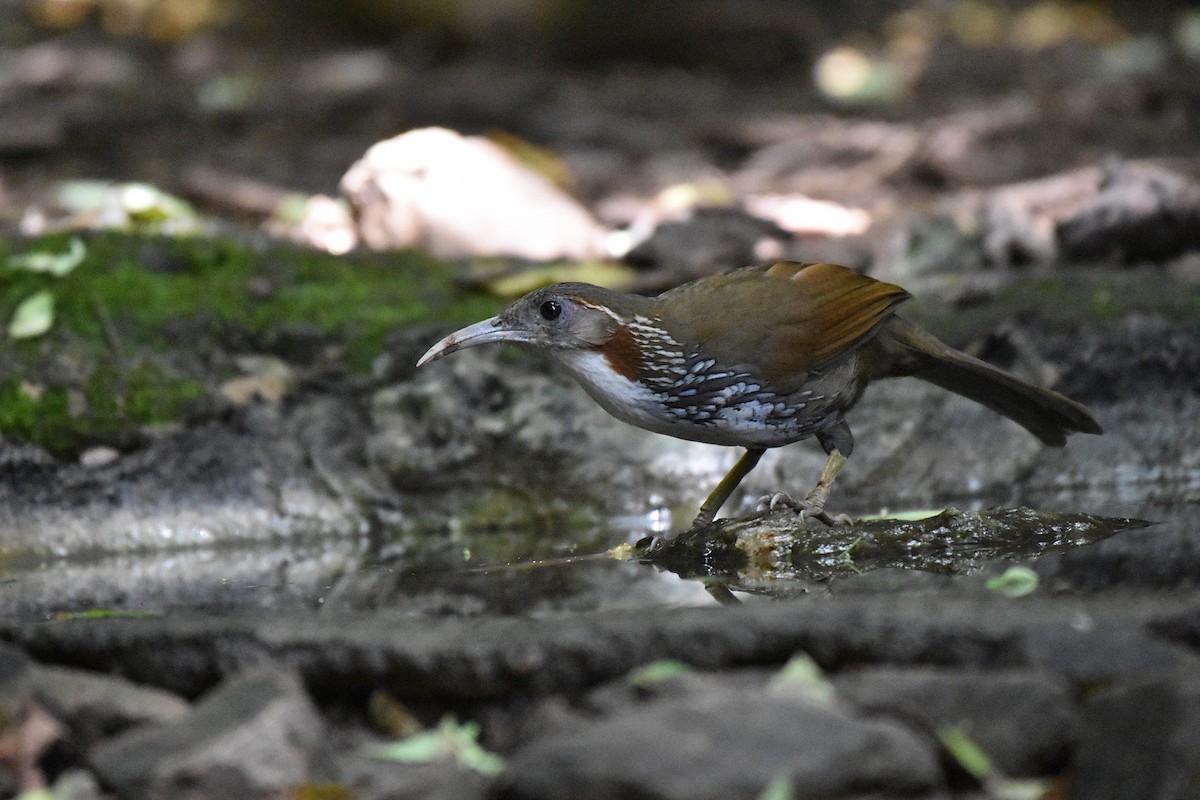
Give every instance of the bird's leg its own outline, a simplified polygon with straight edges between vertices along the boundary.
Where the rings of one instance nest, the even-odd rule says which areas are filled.
[[[829,451],[827,459],[816,485],[803,501],[797,501],[786,494],[781,492],[766,496],[759,501],[760,508],[764,506],[772,511],[780,507],[789,507],[800,513],[802,517],[816,519],[830,526],[836,525],[839,520],[832,517],[824,511],[834,480],[846,462],[846,457],[835,447]]]
[[[698,514],[693,523],[693,527],[710,524],[719,510],[744,478],[754,469],[766,450],[762,448],[748,448],[746,452],[718,484],[702,505]]]
[[[802,516],[815,518],[832,527],[836,521],[825,512],[824,508],[829,496],[830,491],[837,475],[846,463],[846,458],[838,449],[834,448],[829,452],[826,463],[814,488],[807,496],[802,505],[801,512]]]

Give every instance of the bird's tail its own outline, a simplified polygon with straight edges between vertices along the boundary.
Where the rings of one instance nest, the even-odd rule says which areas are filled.
[[[1075,432],[1099,434],[1104,431],[1085,406],[1054,391],[1033,385],[989,364],[946,345],[931,334],[900,319],[896,319],[890,331],[894,340],[903,346],[911,359],[912,375],[975,401],[1016,422],[1048,445],[1064,446],[1068,434]]]

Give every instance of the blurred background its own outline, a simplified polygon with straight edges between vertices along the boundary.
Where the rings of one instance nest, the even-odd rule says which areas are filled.
[[[1029,178],[1107,157],[1194,155],[1200,101],[1200,14],[1190,3],[928,0],[924,2],[580,2],[575,0],[5,0],[0,2],[0,217],[11,223],[29,204],[44,201],[55,180],[87,178],[145,181],[218,208],[260,216],[280,199],[231,189],[234,178],[261,181],[260,189],[333,193],[341,174],[372,143],[417,126],[444,125],[465,133],[502,133],[549,149],[571,191],[610,223],[628,222],[634,214],[622,200],[650,196],[679,182],[717,186],[720,193],[797,187],[834,199],[877,198],[878,182],[936,190]],[[971,111],[916,157],[893,152],[889,163],[856,173],[804,174],[807,160],[841,159],[827,167],[862,166],[862,153],[888,161],[893,129],[859,130],[835,150],[822,136],[844,137],[847,130],[796,115],[823,112],[843,119],[919,120]],[[769,151],[782,142],[810,139],[809,150]]]

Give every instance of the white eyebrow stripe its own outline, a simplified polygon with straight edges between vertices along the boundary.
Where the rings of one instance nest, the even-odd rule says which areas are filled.
[[[577,296],[567,296],[571,301],[583,307],[602,312],[614,321],[620,324],[624,324],[624,320],[616,313],[606,306],[594,303]]]

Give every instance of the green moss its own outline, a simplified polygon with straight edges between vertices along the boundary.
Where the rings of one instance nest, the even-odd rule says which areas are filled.
[[[201,319],[259,333],[284,324],[310,324],[327,333],[352,339],[365,336],[381,341],[384,333],[400,325],[433,320],[461,321],[495,310],[495,302],[479,296],[466,296],[454,290],[450,267],[415,251],[349,259],[278,246],[261,252],[227,240],[154,238],[105,233],[89,239],[87,255],[79,268],[58,281],[30,273],[9,274],[0,311],[11,311],[19,300],[17,288],[51,285],[58,301],[59,324],[85,337],[103,336],[103,313],[111,314],[122,330],[153,339],[170,320]],[[64,249],[67,242],[61,237],[49,237],[35,245],[40,249]]]
[[[128,445],[138,438],[140,426],[178,420],[204,405],[205,389],[199,382],[147,367],[139,367],[129,379],[123,380],[110,367],[101,367],[95,371],[78,392],[82,402],[72,403],[73,388],[26,383],[14,375],[0,383],[0,431],[7,435],[34,442],[59,455],[69,456],[92,444]]]
[[[15,377],[11,377],[0,383],[0,430],[27,434],[32,427],[37,411],[38,401],[22,389],[20,380]]]
[[[39,338],[7,342],[0,355],[0,433],[31,440],[61,454],[96,442],[127,442],[140,426],[177,420],[203,407],[227,375],[214,374],[208,364],[229,362],[224,352],[269,351],[273,335],[292,326],[320,333],[342,351],[347,371],[366,372],[392,330],[407,324],[438,321],[453,325],[494,314],[497,302],[455,290],[452,267],[415,252],[343,258],[278,245],[260,249],[224,239],[174,238],[101,232],[86,238],[86,255],[78,267],[62,277],[0,267],[0,323],[6,323],[19,303],[35,291],[48,290],[55,296],[55,319],[49,332]],[[0,256],[33,251],[66,252],[71,236],[63,233],[20,245],[0,241]]]
[[[11,377],[0,383],[0,432],[38,443],[54,452],[63,452],[72,448],[76,439],[74,422],[69,411],[70,404],[68,391],[60,386],[41,390],[27,388],[18,377]]]
[[[203,385],[196,381],[165,374],[147,365],[141,365],[128,376],[124,393],[124,414],[129,421],[139,424],[155,424],[171,422],[179,419],[202,404],[206,395]]]

